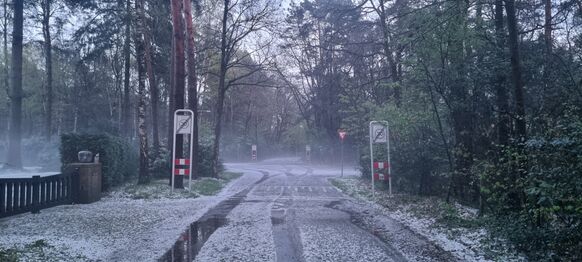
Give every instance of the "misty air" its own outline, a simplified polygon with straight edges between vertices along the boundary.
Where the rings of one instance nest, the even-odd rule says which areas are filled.
[[[327,261],[582,261],[582,1],[578,0],[39,0],[4,0],[0,2],[0,261],[155,261],[180,262],[249,261],[312,262]]]

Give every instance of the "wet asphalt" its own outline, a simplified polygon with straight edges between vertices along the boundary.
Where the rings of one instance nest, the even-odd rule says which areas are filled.
[[[226,166],[229,171],[246,173],[242,179],[254,176],[257,182],[241,191],[235,198],[225,200],[226,205],[219,205],[191,226],[184,239],[190,239],[185,242],[180,242],[160,260],[165,261],[346,261],[408,261],[417,250],[408,250],[404,253],[393,243],[375,233],[373,229],[360,223],[362,212],[358,214],[340,207],[347,202],[353,205],[352,199],[342,193],[329,182],[329,177],[340,177],[340,170],[319,166],[307,165],[292,159],[279,159],[264,162],[228,164]],[[409,230],[393,225],[391,234],[413,235]],[[349,176],[359,175],[355,169],[346,168],[344,175]],[[426,258],[417,261],[433,261],[430,253]],[[204,229],[208,223],[216,226]],[[448,259],[437,259],[434,261],[451,261]],[[419,242],[425,242],[414,240],[412,244]]]
[[[230,259],[255,261],[259,260],[274,261],[405,261],[402,255],[395,249],[364,229],[354,224],[350,214],[333,208],[333,204],[344,201],[346,197],[329,182],[327,178],[340,176],[340,170],[307,165],[289,160],[281,160],[263,163],[227,164],[229,171],[242,172],[258,172],[267,177],[257,184],[247,193],[245,200],[235,208],[245,211],[245,216],[239,219],[236,215],[228,217],[230,228],[226,230],[217,230],[214,234],[229,234],[229,232],[247,232],[250,223],[271,223],[267,226],[272,230],[270,234],[256,234],[256,242],[252,237],[240,239],[250,244],[260,242],[260,238],[270,238],[271,244],[262,249],[256,249],[256,257],[243,254],[252,249],[239,245],[241,250],[230,248],[219,259]],[[347,168],[344,175],[356,175],[356,170]],[[221,243],[209,243],[217,252]],[[228,236],[217,236],[219,240]],[[196,260],[205,261],[204,256]],[[256,217],[254,221],[248,217]],[[202,246],[202,254],[206,250]],[[275,254],[260,254],[270,252]],[[212,256],[207,258],[218,259]]]

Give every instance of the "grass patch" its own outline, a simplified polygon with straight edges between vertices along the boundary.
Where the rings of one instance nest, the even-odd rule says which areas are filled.
[[[0,261],[13,262],[19,261],[18,256],[18,252],[16,249],[12,248],[5,249],[0,247]]]
[[[207,196],[214,195],[221,191],[229,182],[242,176],[242,173],[226,172],[222,172],[219,176],[219,178],[213,178],[203,177],[192,181],[192,191],[177,189],[172,192],[167,179],[162,179],[154,180],[147,184],[138,184],[134,183],[123,186],[115,190],[111,195],[120,195],[123,197],[134,199],[144,199],[148,200],[155,199],[160,199],[164,198],[173,199],[196,198],[200,196]],[[185,184],[187,188],[188,181],[185,179]]]
[[[437,225],[448,228],[474,228],[482,225],[480,219],[474,215],[463,214],[457,206],[450,204],[439,198],[406,194],[395,194],[391,197],[387,195],[385,185],[376,182],[376,196],[373,200],[371,185],[368,181],[360,178],[353,178],[345,179],[331,178],[330,183],[345,193],[355,198],[371,201],[381,205],[390,211],[394,211],[401,210],[411,214],[415,217],[420,218],[432,218],[436,219]]]
[[[449,203],[441,202],[438,206],[437,211],[439,215],[438,216],[436,222],[448,228],[477,228],[483,225],[483,221],[478,217],[463,217],[455,206]]]
[[[231,172],[225,171],[220,173],[219,178],[227,182],[229,182],[242,176],[244,174],[236,172]]]
[[[205,195],[206,196],[210,195],[214,195],[220,191],[222,189],[223,185],[219,179],[209,178],[201,178],[199,182],[198,180],[192,187],[193,191],[197,192],[201,195]]]
[[[168,198],[172,199],[185,198],[197,198],[199,195],[194,192],[190,192],[186,190],[175,190],[172,194],[171,189],[167,179],[162,179],[160,180],[154,180],[147,184],[134,184],[127,186],[122,189],[124,196],[134,199],[155,199]]]
[[[357,178],[344,178],[346,179],[338,178],[329,178],[330,183],[339,189],[346,194],[351,196],[357,199],[361,199],[370,200],[372,196],[371,191],[361,187],[361,179]]]
[[[196,192],[201,195],[209,196],[210,195],[214,195],[221,191],[223,187],[229,183],[229,182],[242,176],[242,173],[226,172],[222,172],[218,179],[214,178],[202,178],[194,184],[192,188],[194,192]]]
[[[43,239],[39,239],[29,244],[22,246],[15,245],[9,248],[0,247],[0,261],[12,262],[23,261],[89,261],[86,257],[79,255],[74,255],[58,250]]]
[[[331,178],[333,179],[330,179],[330,183],[334,186],[341,190],[343,192],[349,191],[348,190],[348,188],[346,184],[343,180],[335,179]]]

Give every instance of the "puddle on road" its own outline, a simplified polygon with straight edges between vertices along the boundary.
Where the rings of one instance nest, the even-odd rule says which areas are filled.
[[[272,210],[271,213],[271,221],[273,226],[283,224],[285,221],[285,211],[283,210]]]
[[[193,261],[202,248],[204,244],[217,229],[227,224],[226,216],[238,205],[244,200],[246,196],[254,187],[256,185],[264,181],[268,178],[268,173],[250,187],[221,202],[216,206],[212,208],[198,220],[190,225],[180,236],[171,249],[166,252],[158,261],[165,262],[176,262]]]
[[[271,221],[273,225],[277,225],[282,224],[285,222],[284,218],[281,218],[271,217]]]
[[[171,262],[188,261],[193,261],[196,256],[199,252],[204,244],[215,231],[218,228],[226,224],[226,219],[222,218],[210,218],[208,219],[192,223],[186,231],[182,233],[180,237],[173,246],[171,250],[167,251],[158,261],[167,261]]]
[[[276,261],[286,262],[297,261],[303,261],[302,256],[301,242],[299,239],[299,232],[295,225],[286,220],[287,213],[283,210],[271,210],[271,217],[273,237],[275,246],[276,256]],[[291,209],[287,212],[293,212]]]
[[[328,208],[335,209],[337,210],[337,206],[342,204],[343,200],[336,200],[329,202],[330,203],[324,205],[324,207]]]

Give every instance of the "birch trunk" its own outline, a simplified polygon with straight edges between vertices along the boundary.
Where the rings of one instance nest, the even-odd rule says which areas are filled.
[[[146,99],[145,80],[146,76],[145,72],[144,43],[145,25],[144,20],[145,18],[143,6],[143,0],[135,0],[135,7],[137,12],[136,21],[135,43],[136,47],[136,54],[138,77],[138,97],[137,118],[139,142],[139,164],[138,183],[143,184],[149,182],[148,148],[147,133],[147,129],[145,116],[146,112]]]

